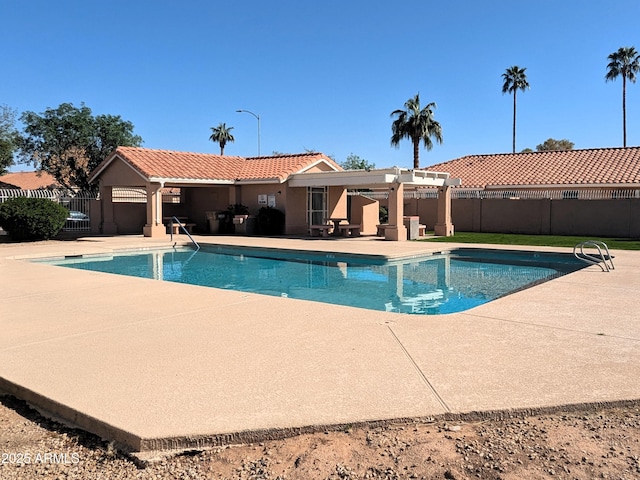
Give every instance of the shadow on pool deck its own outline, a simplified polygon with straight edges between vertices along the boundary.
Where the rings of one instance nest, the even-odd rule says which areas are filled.
[[[0,293],[0,388],[87,430],[138,451],[173,448],[187,448],[279,437],[344,424],[407,418],[630,401],[640,400],[640,384],[634,380],[640,370],[640,311],[636,299],[640,284],[640,252],[615,251],[616,270],[608,274],[593,266],[462,313],[437,316],[413,316],[69,269],[27,262],[23,258],[103,253],[124,249],[169,247],[171,243],[134,236],[93,238],[79,241],[0,245],[0,268],[7,279]],[[300,249],[399,256],[449,249],[453,245],[418,242],[380,242],[369,238],[328,241],[229,236],[195,238],[202,243]],[[530,250],[563,251],[567,249],[526,247]]]

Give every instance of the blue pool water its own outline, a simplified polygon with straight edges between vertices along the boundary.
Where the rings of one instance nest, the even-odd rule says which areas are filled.
[[[190,249],[165,250],[105,257],[70,258],[46,262],[67,267],[249,292],[378,310],[414,314],[445,314],[466,310],[519,290],[579,269],[586,265],[570,255],[529,252],[510,252],[495,250],[457,249],[450,252],[409,259],[386,261],[378,257],[277,250],[212,247],[196,252]]]

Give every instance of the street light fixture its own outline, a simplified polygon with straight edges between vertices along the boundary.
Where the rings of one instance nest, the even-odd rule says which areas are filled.
[[[247,113],[253,116],[257,119],[258,125],[258,158],[260,155],[260,116],[250,111],[242,109],[239,109],[235,111],[238,113]]]

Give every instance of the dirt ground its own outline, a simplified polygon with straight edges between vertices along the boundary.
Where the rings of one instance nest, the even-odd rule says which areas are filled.
[[[186,452],[149,463],[118,452],[113,446],[86,432],[71,429],[42,417],[24,403],[12,397],[0,397],[0,479],[172,479],[454,479],[478,478],[483,479],[640,479],[640,402],[614,407],[593,408],[535,415],[511,414],[504,418],[473,421],[446,421],[435,419],[389,424],[384,426],[352,427],[260,443]]]

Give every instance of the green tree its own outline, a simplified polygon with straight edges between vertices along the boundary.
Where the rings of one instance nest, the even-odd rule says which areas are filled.
[[[19,153],[22,162],[35,165],[37,169],[52,174],[60,184],[66,187],[89,191],[96,189],[88,181],[89,175],[107,155],[120,146],[140,146],[143,138],[133,134],[134,127],[132,123],[114,115],[102,115],[94,116],[89,108],[82,103],[79,108],[70,103],[64,103],[54,109],[49,108],[41,114],[28,111],[22,114],[21,120],[24,125],[24,131],[19,140]]]
[[[435,101],[430,103],[421,110],[419,94],[404,103],[405,110],[398,109],[391,113],[391,117],[396,117],[392,124],[392,130],[391,145],[398,148],[401,140],[405,138],[411,139],[413,146],[413,169],[419,169],[419,149],[420,141],[422,140],[426,149],[430,151],[433,147],[432,138],[439,143],[442,144],[442,131],[440,123],[435,120],[433,111],[436,107]]]
[[[234,142],[235,140],[233,136],[230,132],[234,127],[226,127],[226,123],[221,123],[216,127],[211,127],[212,133],[209,139],[215,143],[216,141],[220,147],[220,155],[224,155],[224,149],[227,142]]]
[[[556,151],[573,150],[574,146],[574,143],[566,139],[558,140],[550,138],[535,147],[538,152],[547,151]]]
[[[340,163],[341,167],[346,170],[366,170],[368,171],[375,168],[375,164],[371,163],[355,154],[349,154],[344,162]]]
[[[17,132],[15,125],[16,111],[5,105],[0,105],[0,174],[6,173],[8,167],[14,164],[13,155],[17,147]]]
[[[502,93],[513,93],[513,125],[512,148],[512,152],[515,153],[516,149],[516,95],[518,90],[524,91],[530,87],[525,74],[526,68],[521,68],[517,66],[512,66],[505,71],[502,75],[503,81]]]
[[[605,81],[612,81],[621,75],[622,79],[622,101],[623,123],[623,145],[625,148],[627,144],[626,125],[626,81],[628,80],[634,84],[636,80],[636,75],[640,70],[640,56],[634,47],[622,47],[608,56],[609,64],[607,65],[608,71],[605,77]]]

